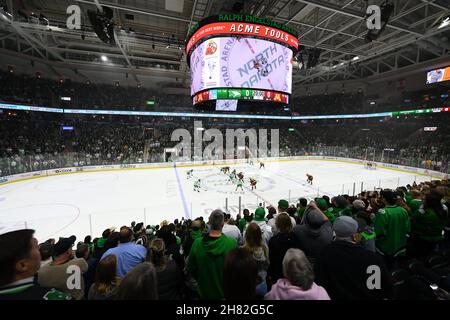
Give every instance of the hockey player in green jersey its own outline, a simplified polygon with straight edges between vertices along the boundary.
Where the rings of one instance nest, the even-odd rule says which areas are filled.
[[[243,192],[243,181],[242,180],[238,180],[237,183],[236,192],[238,189],[239,187]]]
[[[199,178],[194,184],[194,191],[200,192],[201,182],[201,181]]]

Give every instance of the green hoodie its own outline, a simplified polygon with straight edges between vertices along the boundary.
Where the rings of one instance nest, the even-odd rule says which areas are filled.
[[[377,239],[376,244],[377,248],[385,255],[394,256],[406,247],[407,239],[407,235],[410,231],[411,226],[410,223],[410,219],[408,213],[404,208],[394,205],[396,206],[389,206],[383,209],[380,209],[375,217],[374,226]]]
[[[98,239],[96,244],[98,248],[103,248],[107,240],[107,238],[104,238],[102,237]]]
[[[412,212],[413,212],[420,209],[419,208],[422,206],[422,200],[418,199],[412,199],[408,201],[407,204],[410,207],[411,211]]]
[[[223,234],[217,238],[212,238],[207,234],[202,237],[195,240],[193,244],[188,258],[187,271],[197,280],[200,299],[224,299],[223,284],[223,277],[224,261],[226,256],[229,251],[237,247],[236,239],[228,237]]]
[[[324,211],[325,216],[328,218],[331,223],[335,223],[334,222],[336,219],[336,217],[334,213],[337,208],[335,208],[331,207]]]
[[[297,216],[301,218],[302,218],[304,213],[306,209],[306,207],[299,207],[298,209],[297,207],[296,214]]]
[[[244,230],[246,225],[247,225],[247,220],[245,218],[241,218],[238,223],[238,227],[241,232],[242,234]]]
[[[422,205],[420,208],[412,212],[412,231],[413,235],[422,239],[432,242],[436,242],[442,240],[443,238],[442,232],[445,226],[446,217],[440,217],[433,209],[429,209],[425,210]]]
[[[324,213],[332,223],[333,223],[336,218],[342,216],[352,216],[352,212],[351,208],[347,207],[343,208],[333,207],[329,207]]]

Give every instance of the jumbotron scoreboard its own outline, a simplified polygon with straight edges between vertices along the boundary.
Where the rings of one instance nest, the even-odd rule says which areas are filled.
[[[287,105],[292,91],[292,74],[293,58],[298,49],[298,36],[295,30],[287,26],[268,19],[236,14],[225,14],[207,18],[201,21],[190,30],[186,46],[186,53],[191,75],[191,95],[194,105],[216,102],[218,107],[226,105],[231,110],[235,109],[239,101],[250,101],[278,103]]]

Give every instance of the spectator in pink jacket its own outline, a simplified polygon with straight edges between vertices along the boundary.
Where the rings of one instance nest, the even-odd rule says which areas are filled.
[[[314,273],[311,265],[304,253],[299,249],[291,248],[286,253],[283,260],[283,272],[284,278],[279,279],[272,287],[270,292],[265,295],[265,300],[330,300],[329,296],[325,289],[314,282]]]

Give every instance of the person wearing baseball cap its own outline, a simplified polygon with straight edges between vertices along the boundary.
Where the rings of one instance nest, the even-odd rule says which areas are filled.
[[[35,282],[35,276],[40,267],[41,258],[37,241],[34,237],[34,230],[28,229],[23,229],[19,230],[0,230],[0,300],[70,300],[71,296],[52,287],[43,287]]]
[[[54,260],[49,264],[41,268],[38,273],[38,281],[40,285],[48,287],[54,287],[62,291],[71,295],[74,299],[79,300],[84,299],[84,294],[85,286],[83,274],[88,271],[88,265],[85,259],[81,258],[74,258],[74,252],[72,249],[76,240],[75,235],[68,238],[60,238],[53,248],[52,259]],[[68,285],[75,282],[79,283],[79,286],[70,286]],[[81,279],[74,279],[78,274]]]
[[[269,220],[268,225],[271,227],[273,235],[277,234],[278,232],[275,221],[276,221],[276,217],[281,213],[286,213],[287,215],[287,210],[289,207],[289,202],[286,200],[282,199],[278,201],[278,210],[277,208],[278,213],[274,215],[272,219]],[[295,226],[296,224],[295,218],[291,217],[290,217],[292,222],[292,226]]]
[[[265,209],[262,207],[258,207],[255,211],[254,215],[254,219],[250,222],[257,224],[260,228],[262,233],[262,238],[265,242],[267,246],[269,244],[268,243],[273,234],[271,226],[268,225],[265,218]],[[244,231],[244,237],[245,235],[246,227]]]
[[[324,287],[332,300],[379,300],[390,298],[392,294],[392,286],[389,273],[381,257],[374,253],[362,247],[359,242],[361,237],[358,231],[358,222],[350,216],[341,216],[335,219],[333,226],[335,236],[335,240],[330,244],[323,248],[314,266],[316,279],[317,284]],[[371,274],[366,272],[371,268],[379,270],[380,279],[378,288],[372,288],[368,286]]]

